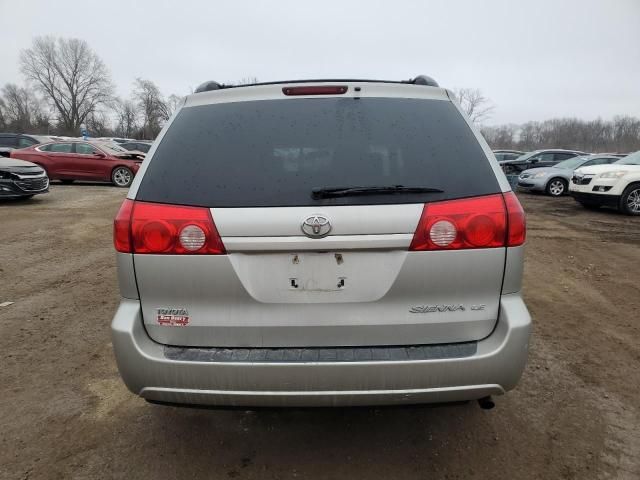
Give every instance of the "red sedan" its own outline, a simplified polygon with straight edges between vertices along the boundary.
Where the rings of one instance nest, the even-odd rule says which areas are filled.
[[[11,157],[32,162],[44,168],[51,180],[60,180],[64,183],[70,183],[75,180],[104,181],[110,182],[119,187],[129,187],[144,158],[143,154],[126,151],[117,146],[98,142],[74,141],[62,141],[37,145],[11,151]]]

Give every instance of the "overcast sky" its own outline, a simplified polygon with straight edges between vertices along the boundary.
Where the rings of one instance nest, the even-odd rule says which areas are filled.
[[[129,1],[0,0],[0,86],[7,82],[23,83],[18,64],[20,50],[29,47],[34,36],[47,34],[85,39],[107,64],[120,95],[128,96],[136,76],[154,80],[165,94],[185,94],[204,80],[235,81],[245,77],[256,77],[261,81],[304,78],[359,78],[404,79],[423,73],[433,76],[443,86],[480,88],[497,107],[489,124],[542,120],[553,117],[609,118],[620,113],[640,116],[640,0],[546,0],[330,1],[326,0],[260,1]]]

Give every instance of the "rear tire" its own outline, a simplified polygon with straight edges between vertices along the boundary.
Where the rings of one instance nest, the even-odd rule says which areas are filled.
[[[620,205],[619,207],[620,211],[628,215],[640,216],[640,183],[636,183],[628,186],[624,191],[620,199]]]
[[[115,186],[123,188],[127,188],[131,185],[134,176],[132,172],[129,168],[120,166],[115,168],[112,173],[112,182]]]
[[[568,184],[566,180],[557,177],[553,178],[547,182],[547,185],[545,190],[547,194],[554,197],[558,197],[564,195],[567,191]]]

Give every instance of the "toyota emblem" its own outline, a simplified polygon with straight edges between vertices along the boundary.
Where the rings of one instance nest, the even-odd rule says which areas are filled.
[[[332,227],[327,217],[318,214],[314,214],[306,218],[301,225],[301,229],[303,233],[307,236],[311,238],[320,238],[324,237],[330,233]]]

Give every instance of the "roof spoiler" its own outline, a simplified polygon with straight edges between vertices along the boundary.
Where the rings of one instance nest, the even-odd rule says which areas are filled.
[[[215,81],[208,81],[201,84],[196,88],[194,93],[198,93],[223,89],[250,86],[273,85],[295,83],[307,83],[330,82],[358,82],[381,83],[409,84],[434,87],[439,87],[439,85],[432,77],[425,75],[419,75],[414,78],[408,80],[400,81],[373,80],[363,79],[323,79],[301,80],[278,81],[258,83],[242,85],[227,85],[219,83]]]

